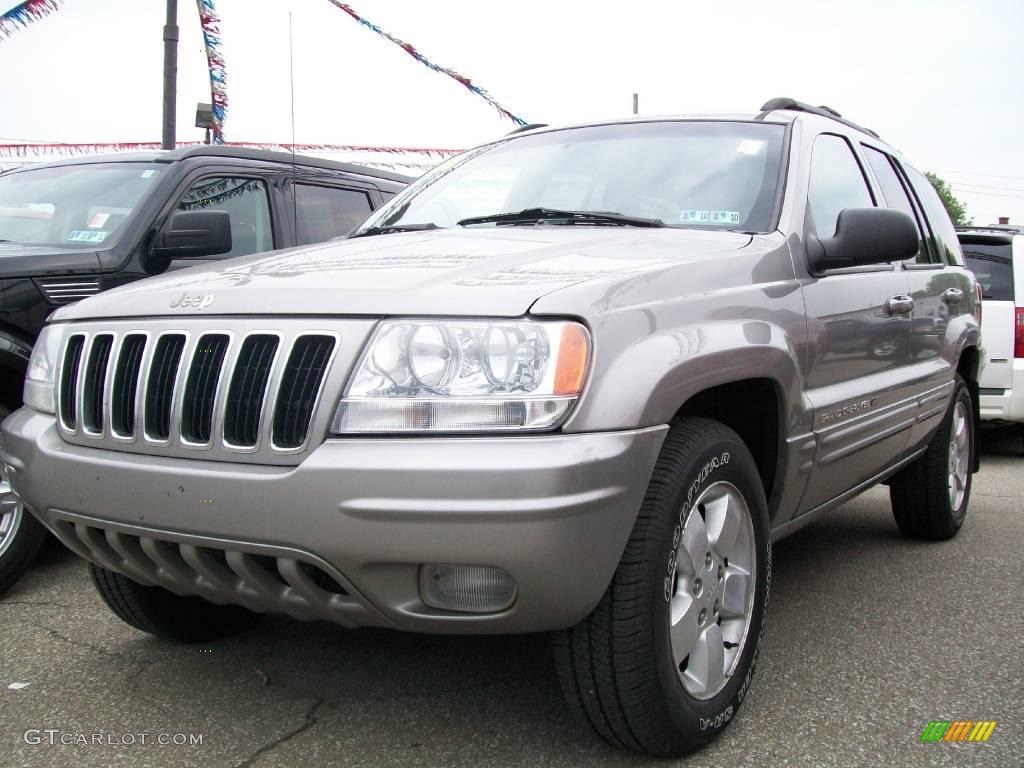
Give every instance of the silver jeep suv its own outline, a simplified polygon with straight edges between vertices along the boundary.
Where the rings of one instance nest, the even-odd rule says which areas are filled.
[[[433,633],[553,632],[558,672],[571,707],[611,744],[659,755],[680,755],[707,743],[728,724],[748,691],[764,628],[771,575],[771,542],[880,481],[889,483],[896,524],[908,535],[936,540],[955,536],[966,515],[976,457],[979,303],[952,226],[929,183],[878,136],[829,111],[782,98],[753,115],[644,119],[519,132],[451,159],[396,196],[347,240],[206,266],[137,283],[58,310],[33,352],[22,408],[4,422],[2,458],[14,494],[61,540],[86,559],[99,594],[119,617],[140,630],[179,640],[206,640],[247,626],[262,613]]]

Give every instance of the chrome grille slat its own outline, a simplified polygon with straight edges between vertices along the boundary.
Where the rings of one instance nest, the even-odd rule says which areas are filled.
[[[61,370],[60,392],[59,397],[60,417],[65,427],[72,430],[77,429],[77,385],[79,376],[81,359],[85,341],[85,337],[79,333],[69,338]]]
[[[226,443],[243,447],[253,447],[257,445],[260,422],[272,365],[279,345],[279,337],[269,334],[252,334],[240,345],[225,406],[224,439]]]
[[[142,360],[146,345],[146,334],[127,334],[122,340],[116,363],[110,411],[110,423],[112,432],[118,436],[129,437],[134,436],[136,405],[136,397]]]
[[[147,379],[144,425],[147,436],[157,440],[167,440],[170,436],[172,401],[173,394],[186,341],[185,334],[167,334],[160,337],[157,342]]]
[[[203,335],[197,342],[188,371],[181,414],[181,431],[182,439],[190,443],[204,445],[210,443],[212,432],[215,400],[225,357],[231,338],[225,334],[212,333]]]
[[[83,432],[95,434],[102,434],[104,425],[104,410],[103,405],[107,380],[107,371],[113,340],[112,334],[97,334],[92,340],[86,362],[85,376],[82,385],[82,404],[81,417]]]
[[[332,336],[313,335],[301,335],[295,342],[284,371],[282,388],[275,406],[273,445],[291,450],[301,446],[305,443],[310,418],[316,403],[327,366],[335,346],[335,340]],[[293,361],[297,354],[302,355],[297,363]]]
[[[301,318],[276,319],[267,325],[254,323],[251,318],[191,317],[81,322],[68,329],[58,374],[58,427],[63,439],[71,443],[133,453],[278,466],[295,465],[327,435],[337,398],[376,321],[372,319],[339,319],[313,325]]]

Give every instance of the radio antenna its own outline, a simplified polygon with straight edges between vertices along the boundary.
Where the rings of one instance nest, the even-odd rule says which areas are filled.
[[[297,194],[296,183],[297,173],[295,119],[295,97],[294,74],[293,38],[292,25],[292,12],[289,10],[289,56],[290,78],[290,108],[291,130],[291,148],[293,171],[291,194],[292,194],[293,224],[292,236],[296,242],[298,241],[297,222]]]

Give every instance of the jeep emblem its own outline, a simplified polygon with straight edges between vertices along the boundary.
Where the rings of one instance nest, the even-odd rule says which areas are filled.
[[[206,308],[212,304],[215,298],[213,294],[199,294],[191,295],[186,292],[180,297],[170,304],[170,308],[193,308],[201,310]]]

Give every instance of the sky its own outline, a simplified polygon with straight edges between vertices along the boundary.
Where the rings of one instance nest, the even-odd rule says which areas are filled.
[[[1024,48],[1024,3],[1020,0],[861,0],[857,3],[795,0],[721,0],[717,3],[662,0],[519,0],[503,3],[466,0],[351,0],[355,10],[437,62],[473,79],[507,108],[531,122],[564,124],[629,115],[637,91],[641,115],[755,111],[769,98],[782,95],[829,106],[878,132],[920,169],[936,171],[950,182],[976,224],[990,224],[1002,215],[1024,225]],[[426,68],[324,0],[219,0],[230,104],[225,133],[228,140],[282,142],[299,142],[466,148],[504,134],[515,127],[459,84]],[[62,0],[62,10],[0,41],[0,143],[22,140],[75,142],[160,140],[163,2],[159,0]],[[178,139],[200,140],[202,131],[193,128],[195,104],[210,96],[196,3],[179,0]],[[295,123],[291,122],[289,14],[294,67]],[[0,0],[1,12],[16,0]]]

